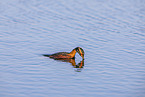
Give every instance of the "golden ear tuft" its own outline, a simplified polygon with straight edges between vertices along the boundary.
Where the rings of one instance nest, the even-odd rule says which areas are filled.
[[[84,50],[81,48],[79,48],[79,49],[82,54],[84,54]]]

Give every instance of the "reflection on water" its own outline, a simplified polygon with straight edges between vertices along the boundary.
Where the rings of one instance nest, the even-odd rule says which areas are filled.
[[[82,61],[80,61],[77,65],[74,57],[74,59],[54,59],[54,60],[61,61],[61,62],[68,62],[68,63],[71,63],[72,66],[75,68],[76,68],[75,70],[76,72],[81,72],[82,68],[84,67],[84,59],[82,59]],[[45,57],[49,57],[50,56],[44,55]],[[53,59],[53,58],[52,58]]]

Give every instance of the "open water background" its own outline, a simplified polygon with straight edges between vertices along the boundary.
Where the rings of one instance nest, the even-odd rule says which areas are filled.
[[[73,0],[0,0],[0,96],[3,97],[145,97],[145,0]],[[58,61],[42,56],[42,54],[50,54],[63,51],[69,52],[77,46],[84,48],[85,54],[84,66],[78,73],[77,68],[73,68],[72,63]],[[80,63],[81,59],[77,53],[76,58],[76,63]]]

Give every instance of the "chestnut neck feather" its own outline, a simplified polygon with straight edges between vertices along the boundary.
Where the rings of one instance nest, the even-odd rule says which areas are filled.
[[[75,56],[76,52],[76,50],[74,49],[68,54],[73,58]]]

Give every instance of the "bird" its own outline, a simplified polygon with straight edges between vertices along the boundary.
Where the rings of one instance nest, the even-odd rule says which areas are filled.
[[[48,55],[44,54],[43,56],[44,56],[55,59],[74,59],[75,57],[76,52],[78,52],[78,53],[84,60],[84,51],[81,47],[77,47],[73,49],[70,53],[68,52],[60,52],[49,55],[47,54]]]

